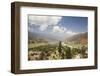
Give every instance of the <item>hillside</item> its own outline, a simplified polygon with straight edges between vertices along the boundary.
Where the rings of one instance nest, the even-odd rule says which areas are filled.
[[[87,44],[88,38],[88,33],[86,31],[85,33],[81,33],[73,36],[66,39],[67,42],[73,42],[77,44],[79,43],[80,44]]]
[[[53,42],[58,41],[57,37],[50,34],[37,33],[36,32],[32,33],[34,32],[30,33],[32,32],[28,32],[28,39],[31,40],[40,40],[49,42]]]

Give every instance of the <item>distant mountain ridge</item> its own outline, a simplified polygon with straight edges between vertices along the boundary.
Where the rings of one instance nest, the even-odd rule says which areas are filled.
[[[87,44],[88,38],[88,33],[86,32],[84,33],[80,33],[71,37],[67,38],[66,40],[69,42],[73,42],[83,44]]]
[[[70,37],[65,40],[65,41],[69,42],[73,42],[77,44],[78,43],[83,44],[87,44],[88,38],[88,33],[86,32],[84,33],[80,33]]]
[[[34,32],[29,32],[28,30],[28,39],[31,40],[38,40],[45,41],[49,42],[60,41],[60,37],[59,39],[58,37],[47,34],[48,35]],[[72,36],[68,38],[66,38],[63,40],[61,41],[67,42],[65,41],[71,42],[83,44],[87,44],[88,38],[88,33],[86,32],[82,33],[80,33]]]
[[[51,36],[52,35],[46,35],[39,33],[35,33],[31,32],[33,33],[29,32],[28,33],[28,39],[31,40],[36,40],[40,39],[45,41],[49,41],[47,42],[52,41],[57,41],[57,39],[56,38]]]

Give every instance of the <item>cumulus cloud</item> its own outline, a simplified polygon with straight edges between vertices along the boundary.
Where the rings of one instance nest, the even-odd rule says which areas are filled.
[[[72,31],[69,30],[65,32],[70,35],[74,35],[78,33]]]
[[[76,34],[78,34],[65,27],[60,25],[61,24],[59,24],[62,18],[61,16],[39,16],[29,15],[28,19],[29,21],[29,31],[34,31],[33,28],[37,31],[41,30],[39,31],[41,31],[45,33],[46,32],[48,32],[48,35],[51,34],[54,36],[58,37],[59,38],[64,38],[65,37],[66,39],[67,36],[71,36]],[[35,27],[30,27],[30,26],[34,26]],[[38,28],[39,30],[37,30]]]
[[[53,27],[53,32],[56,33],[64,33],[66,30],[67,29],[62,27],[56,26]]]
[[[46,30],[48,26],[54,26],[58,24],[62,17],[58,16],[57,17],[55,16],[36,16],[30,15],[29,17],[29,21],[30,25],[33,25],[39,27],[40,30],[42,31]]]
[[[64,35],[70,35],[71,36],[76,34],[78,34],[72,31],[67,29],[67,28],[60,26],[54,26],[52,32],[55,33],[61,34]]]

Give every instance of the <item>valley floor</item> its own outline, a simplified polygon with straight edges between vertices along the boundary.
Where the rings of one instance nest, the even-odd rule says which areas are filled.
[[[28,46],[28,60],[52,60],[67,59],[81,59],[89,57],[88,56],[88,50],[87,45],[84,46],[83,44],[83,46],[78,44],[76,45],[66,44],[60,41],[57,43],[58,42],[48,43],[29,43]]]

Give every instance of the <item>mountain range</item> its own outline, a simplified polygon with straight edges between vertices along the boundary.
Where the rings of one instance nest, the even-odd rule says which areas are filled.
[[[71,42],[83,44],[87,44],[88,38],[88,33],[86,32],[82,33],[80,33],[71,37],[67,38],[66,41]]]
[[[35,33],[31,32],[28,31],[28,39],[31,40],[38,40],[39,38],[39,40],[51,42],[52,41],[61,41],[61,38],[51,35],[41,33],[37,33],[33,32]],[[75,43],[87,44],[88,37],[88,33],[86,32],[82,33],[80,33],[67,38],[66,38],[63,40],[62,41],[74,42]]]

